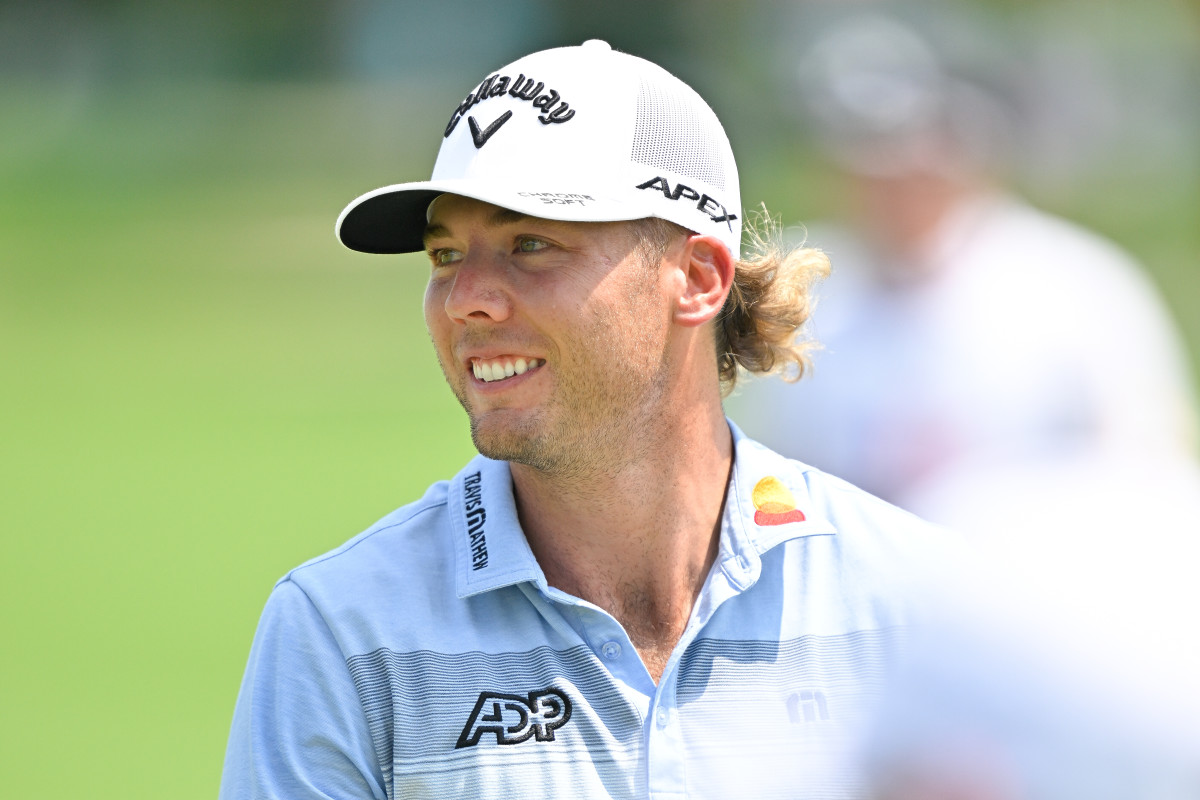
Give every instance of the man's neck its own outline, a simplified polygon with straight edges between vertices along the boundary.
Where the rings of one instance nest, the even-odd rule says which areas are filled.
[[[636,449],[648,455],[584,477],[574,473],[568,480],[518,464],[511,465],[521,525],[550,585],[604,608],[623,625],[656,681],[685,628],[697,596],[716,557],[722,510],[733,459],[731,432],[718,406],[714,414],[693,416],[663,432],[661,440]]]

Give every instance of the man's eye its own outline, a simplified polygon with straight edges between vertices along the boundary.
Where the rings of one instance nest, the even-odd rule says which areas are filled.
[[[549,245],[543,240],[532,238],[523,238],[518,240],[517,247],[518,251],[526,253],[533,252],[543,249]]]
[[[428,251],[429,258],[434,266],[444,266],[456,262],[461,259],[461,252],[448,248],[437,248]]]

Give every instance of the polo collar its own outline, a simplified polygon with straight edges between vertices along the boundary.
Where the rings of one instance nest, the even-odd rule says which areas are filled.
[[[717,564],[732,584],[744,589],[756,581],[761,570],[761,555],[784,542],[801,537],[835,534],[834,525],[817,514],[804,477],[804,466],[785,458],[745,436],[731,420],[735,457],[724,509]],[[529,546],[518,520],[509,463],[477,456],[450,481],[448,502],[456,561],[456,591],[461,598],[523,582],[533,582],[545,587],[545,577]]]
[[[458,596],[462,598],[510,585],[530,581],[545,584],[544,574],[537,563],[520,525],[516,509],[510,469],[507,462],[493,460],[479,455],[450,481],[448,500],[456,562],[456,588]]]
[[[733,421],[728,421],[734,441],[735,457],[725,504],[717,563],[731,583],[743,589],[753,584],[761,573],[761,556],[784,542],[809,536],[837,534],[834,525],[818,514],[807,485],[805,465],[790,460],[745,436]]]

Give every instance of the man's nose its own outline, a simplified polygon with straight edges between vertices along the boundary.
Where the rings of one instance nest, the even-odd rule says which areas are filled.
[[[505,278],[506,272],[505,265],[499,257],[476,252],[465,256],[456,268],[452,284],[445,302],[446,313],[455,321],[499,322],[508,318],[512,312],[511,294]]]

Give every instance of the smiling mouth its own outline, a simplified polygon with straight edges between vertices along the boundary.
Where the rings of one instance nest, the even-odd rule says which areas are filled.
[[[476,378],[485,382],[493,382],[523,374],[546,363],[543,359],[519,357],[505,357],[491,360],[472,359],[471,364],[472,370]]]

